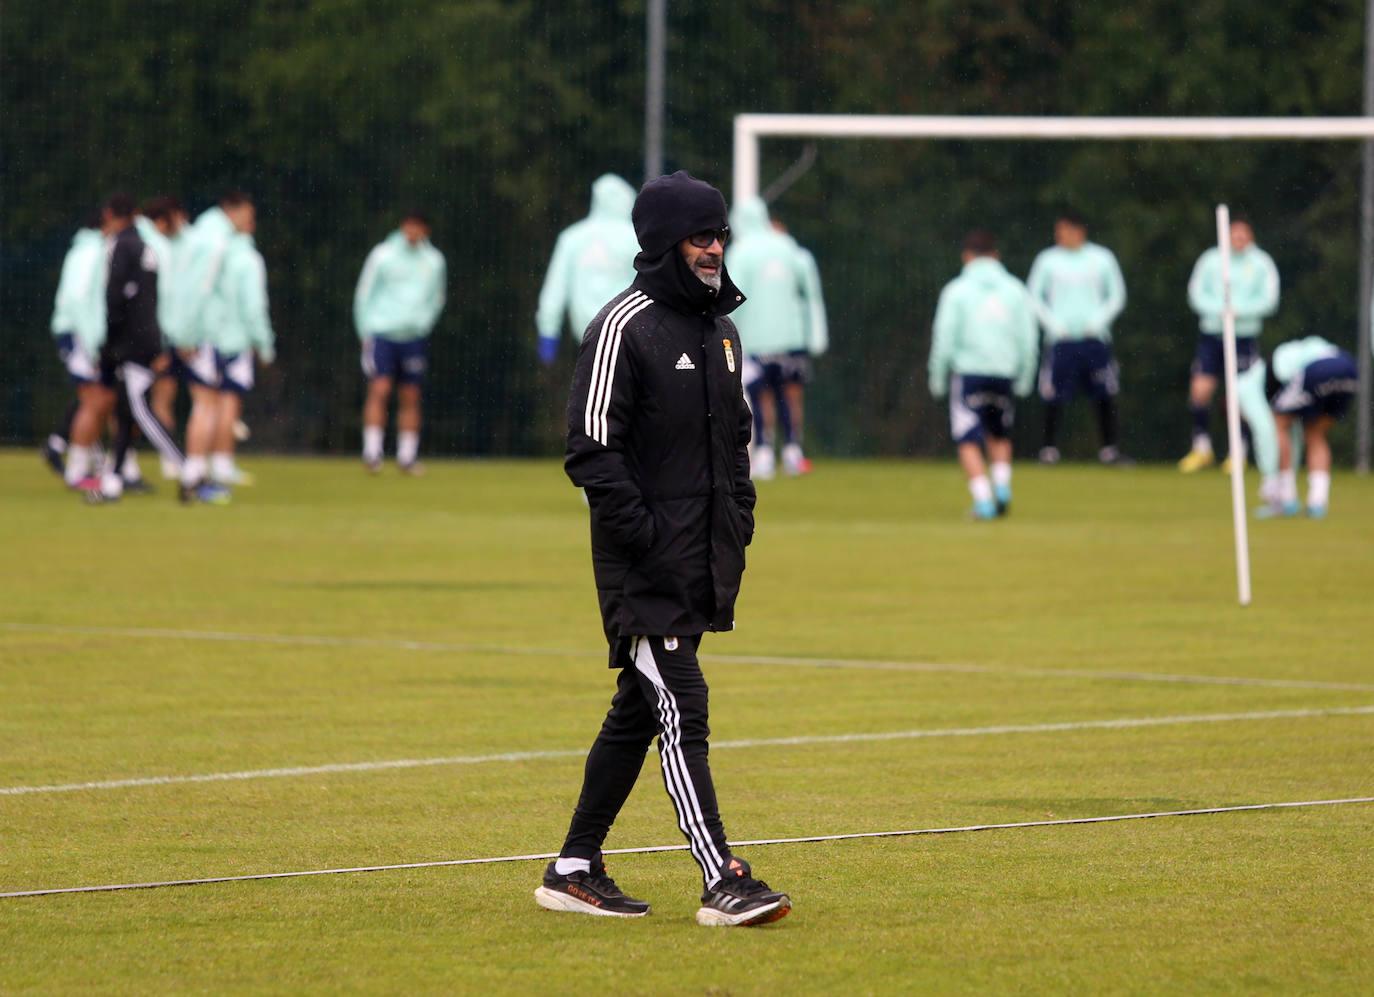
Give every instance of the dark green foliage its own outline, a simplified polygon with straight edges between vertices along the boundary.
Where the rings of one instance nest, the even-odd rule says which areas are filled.
[[[555,452],[570,352],[552,372],[539,371],[533,355],[533,306],[556,231],[585,214],[589,182],[607,169],[640,180],[644,67],[642,2],[418,1],[401,7],[358,0],[197,0],[69,6],[13,0],[4,9],[0,251],[0,440],[33,441],[65,403],[67,391],[53,358],[46,326],[61,257],[82,213],[112,188],[178,193],[199,211],[226,185],[242,185],[256,194],[281,359],[251,404],[262,444],[289,449],[352,450],[360,391],[350,292],[366,252],[411,204],[428,208],[450,267],[450,303],[436,336],[428,440],[444,453]],[[1117,331],[1127,446],[1145,457],[1170,455],[1186,436],[1181,398],[1196,329],[1182,294],[1191,263],[1212,238],[1211,208],[1219,199],[1246,206],[1284,278],[1284,303],[1265,340],[1318,331],[1349,346],[1355,340],[1357,148],[1353,143],[1131,144],[824,142],[814,168],[774,206],[819,259],[829,300],[835,352],[821,364],[809,428],[815,448],[835,452],[937,453],[946,443],[945,417],[926,395],[922,375],[936,293],[957,268],[957,239],[975,222],[999,231],[1008,265],[1022,274],[1046,242],[1054,207],[1072,202],[1121,258],[1131,300]],[[1362,5],[1352,0],[1201,0],[1102,5],[940,0],[919,4],[826,0],[735,3],[670,3],[667,160],[729,188],[732,115],[745,111],[892,113],[1341,115],[1359,113]],[[800,142],[765,143],[765,182],[793,161]],[[1073,418],[1071,444],[1090,443],[1089,419]],[[1035,438],[1033,405],[1022,414],[1023,443]]]

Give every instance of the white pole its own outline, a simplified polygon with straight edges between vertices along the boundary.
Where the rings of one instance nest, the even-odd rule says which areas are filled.
[[[750,115],[737,115],[734,121],[733,175],[731,202],[737,205],[749,198],[757,195],[759,178],[759,139],[757,133],[750,127]]]
[[[1241,433],[1239,405],[1237,390],[1237,365],[1235,331],[1235,315],[1232,307],[1231,286],[1231,256],[1229,207],[1223,204],[1216,208],[1217,239],[1220,254],[1223,297],[1223,344],[1228,442],[1239,605],[1243,607],[1251,604],[1251,583],[1248,544],[1248,529],[1244,479],[1245,457]]]

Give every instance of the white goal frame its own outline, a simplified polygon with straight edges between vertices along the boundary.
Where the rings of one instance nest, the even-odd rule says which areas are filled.
[[[1371,293],[1374,285],[1374,117],[1045,117],[1023,116],[794,114],[744,113],[734,118],[732,199],[736,204],[759,193],[760,145],[763,137],[857,139],[1124,141],[1136,140],[1211,141],[1263,140],[1278,141],[1344,140],[1365,142],[1365,166],[1359,210],[1361,221],[1356,347],[1360,365],[1360,392],[1357,413],[1357,469],[1370,467],[1371,423]]]

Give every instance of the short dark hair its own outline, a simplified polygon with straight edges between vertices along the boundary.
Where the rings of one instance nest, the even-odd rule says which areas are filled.
[[[83,216],[82,227],[88,229],[99,229],[102,225],[102,212],[100,206],[92,209]]]
[[[220,207],[225,209],[238,207],[245,204],[253,204],[253,197],[243,190],[236,188],[230,188],[222,193],[218,202]]]
[[[136,202],[133,196],[126,192],[118,192],[109,196],[104,203],[104,210],[114,217],[122,219],[132,217],[136,211]]]
[[[1057,212],[1056,221],[1067,223],[1086,231],[1088,227],[1085,217],[1078,211],[1070,207],[1066,207]]]
[[[143,205],[141,211],[143,215],[153,221],[166,220],[179,213],[184,213],[184,208],[177,197],[170,195],[157,195],[146,200]]]
[[[403,213],[401,219],[402,223],[409,221],[414,221],[423,225],[427,228],[432,227],[428,213],[422,209],[413,207]]]
[[[1230,224],[1244,224],[1253,228],[1253,226],[1248,212],[1240,209],[1230,210]]]
[[[962,246],[963,251],[979,256],[991,255],[997,251],[997,241],[995,236],[989,229],[972,229],[964,238]]]

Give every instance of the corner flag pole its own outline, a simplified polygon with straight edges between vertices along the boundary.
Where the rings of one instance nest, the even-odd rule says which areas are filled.
[[[1251,583],[1248,544],[1248,529],[1244,477],[1246,460],[1240,425],[1240,415],[1237,391],[1237,363],[1234,310],[1232,306],[1231,275],[1230,215],[1228,206],[1223,204],[1216,209],[1218,247],[1220,255],[1223,298],[1223,345],[1228,442],[1239,605],[1243,607],[1251,604]]]

